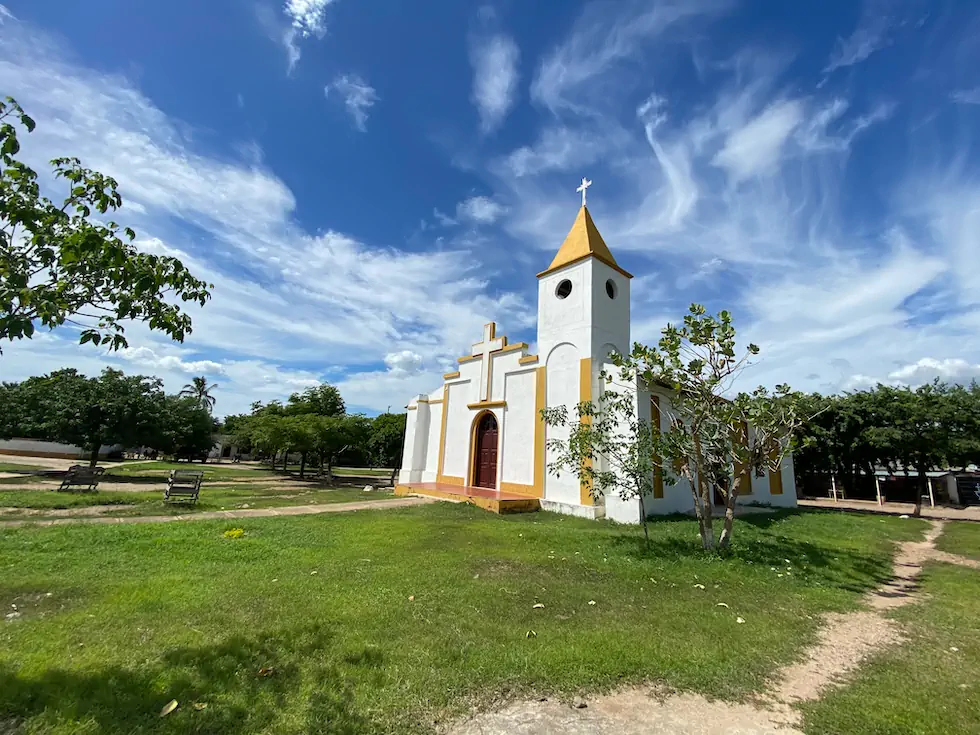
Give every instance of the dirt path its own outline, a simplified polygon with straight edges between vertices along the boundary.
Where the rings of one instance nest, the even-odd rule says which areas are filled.
[[[868,657],[884,647],[901,643],[905,637],[899,624],[884,615],[888,611],[915,601],[918,593],[917,579],[925,561],[932,559],[980,569],[980,562],[936,550],[934,545],[945,523],[934,520],[923,541],[901,543],[893,563],[893,578],[866,596],[862,608],[847,614],[827,614],[815,644],[805,651],[800,661],[777,672],[757,706],[710,701],[697,694],[664,695],[651,688],[635,688],[596,698],[580,708],[556,701],[514,703],[497,712],[480,714],[448,731],[453,735],[526,735],[552,733],[563,735],[601,735],[655,733],[686,735],[801,735],[799,714],[794,705],[821,697],[827,688],[839,685]]]
[[[431,499],[414,497],[315,505],[289,506],[270,508],[212,511],[179,515],[154,516],[106,517],[84,517],[58,518],[33,521],[0,521],[0,528],[18,527],[27,525],[44,526],[72,524],[120,524],[155,523],[218,519],[233,519],[330,513],[375,509],[398,508],[437,502]]]

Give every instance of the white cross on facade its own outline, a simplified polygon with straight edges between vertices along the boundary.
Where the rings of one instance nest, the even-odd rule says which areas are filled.
[[[502,349],[506,344],[505,338],[495,338],[495,322],[484,325],[483,341],[473,345],[472,355],[481,357],[480,401],[490,401],[491,354]]]
[[[586,206],[586,191],[588,187],[592,185],[593,182],[584,177],[583,178],[581,184],[576,190],[577,192],[581,192],[582,196],[582,207]]]

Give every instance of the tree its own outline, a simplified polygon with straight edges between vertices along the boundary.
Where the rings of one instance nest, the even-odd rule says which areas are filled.
[[[60,205],[41,195],[35,171],[14,157],[20,151],[16,123],[30,133],[36,124],[11,97],[0,103],[0,326],[0,341],[33,337],[37,323],[50,329],[83,319],[79,343],[103,344],[114,350],[126,346],[124,321],[140,321],[180,342],[192,329],[191,319],[179,305],[194,302],[205,305],[213,286],[194,277],[177,258],[140,252],[131,244],[135,237],[134,230],[111,221],[102,223],[97,217],[116,210],[123,204],[114,179],[83,167],[77,158],[58,158],[51,161],[55,180],[68,183],[71,190]],[[89,220],[95,210],[97,219]]]
[[[329,482],[333,480],[332,467],[336,457],[345,451],[348,447],[365,443],[369,435],[370,429],[370,420],[361,415],[345,415],[341,416],[318,416],[315,421],[315,450],[319,456],[321,470],[326,476]]]
[[[96,378],[88,378],[73,369],[63,369],[44,376],[30,378],[17,386],[21,424],[17,433],[26,437],[78,445],[89,453],[91,466],[97,465],[100,446],[119,444],[126,446],[151,445],[159,435],[163,393],[160,379],[138,375],[126,376],[120,371],[107,368]]]
[[[201,406],[198,400],[191,396],[164,396],[161,401],[159,422],[157,426],[157,435],[148,440],[148,444],[155,449],[179,459],[190,459],[205,458],[213,447],[215,425],[208,409]]]
[[[205,376],[201,376],[192,378],[192,382],[185,385],[178,395],[183,396],[188,396],[194,398],[198,405],[210,412],[214,407],[216,400],[209,392],[217,388],[217,384],[208,385],[207,380]]]
[[[776,470],[791,446],[792,434],[799,422],[799,396],[782,384],[772,393],[762,387],[727,399],[733,381],[759,348],[750,344],[742,358],[735,358],[735,331],[729,311],[707,317],[704,307],[693,303],[681,327],[667,324],[656,347],[634,344],[631,354],[610,356],[619,373],[614,391],[609,391],[595,404],[589,401],[576,406],[576,420],[565,421],[570,431],[569,439],[558,447],[556,466],[548,470],[572,469],[597,495],[614,484],[644,497],[657,469],[670,484],[682,476],[690,485],[704,549],[715,548],[712,511],[715,492],[725,498],[726,512],[718,547],[729,547],[733,531],[735,503],[746,475]],[[638,388],[647,390],[657,385],[669,393],[671,406],[666,415],[668,428],[652,431],[649,425],[635,419]],[[558,418],[547,409],[543,413],[546,421]],[[609,385],[615,376],[606,375]]]
[[[392,469],[391,485],[395,485],[395,480],[402,457],[406,424],[407,414],[395,414],[385,413],[377,416],[371,422],[370,433],[367,443],[369,453],[374,463],[378,466]]]
[[[317,448],[317,432],[319,417],[314,414],[303,414],[294,416],[288,416],[277,419],[281,425],[287,451],[299,452],[301,457],[299,477],[304,478],[306,464],[309,453]],[[286,467],[284,462],[284,472]]]
[[[301,393],[294,393],[290,396],[284,409],[286,415],[314,414],[322,416],[340,416],[346,414],[345,404],[339,390],[335,386],[326,383],[308,388]]]
[[[568,440],[556,439],[549,440],[547,446],[555,455],[547,470],[556,475],[563,471],[572,471],[590,488],[594,497],[614,492],[626,500],[639,500],[645,544],[649,545],[649,531],[644,499],[652,494],[654,475],[659,469],[654,457],[655,437],[651,422],[637,418],[637,392],[630,387],[635,384],[635,377],[631,375],[630,385],[616,384],[617,390],[606,390],[599,402],[579,402],[572,416],[565,405],[544,409],[541,414],[549,425],[566,429],[569,436]],[[612,385],[612,375],[602,374],[603,379],[609,378]]]

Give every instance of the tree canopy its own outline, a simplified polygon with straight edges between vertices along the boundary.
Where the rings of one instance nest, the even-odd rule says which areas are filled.
[[[79,341],[116,349],[127,346],[124,323],[138,320],[180,342],[191,332],[193,323],[181,305],[195,302],[203,306],[209,298],[212,286],[193,276],[177,258],[141,252],[132,244],[136,232],[103,217],[123,205],[115,179],[83,167],[77,158],[58,158],[51,161],[55,181],[68,184],[68,194],[59,205],[41,194],[37,172],[15,157],[20,150],[16,126],[30,133],[36,124],[11,97],[0,103],[0,332],[0,342],[33,337],[37,324],[51,329],[69,322],[81,324]]]

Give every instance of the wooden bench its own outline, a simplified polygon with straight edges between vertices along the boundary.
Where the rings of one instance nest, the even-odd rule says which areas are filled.
[[[182,502],[194,504],[198,500],[204,472],[196,470],[171,470],[164,496],[164,502]]]
[[[59,492],[81,491],[86,492],[93,492],[97,491],[99,482],[105,471],[105,467],[91,467],[80,465],[74,465],[69,468],[58,489]]]

